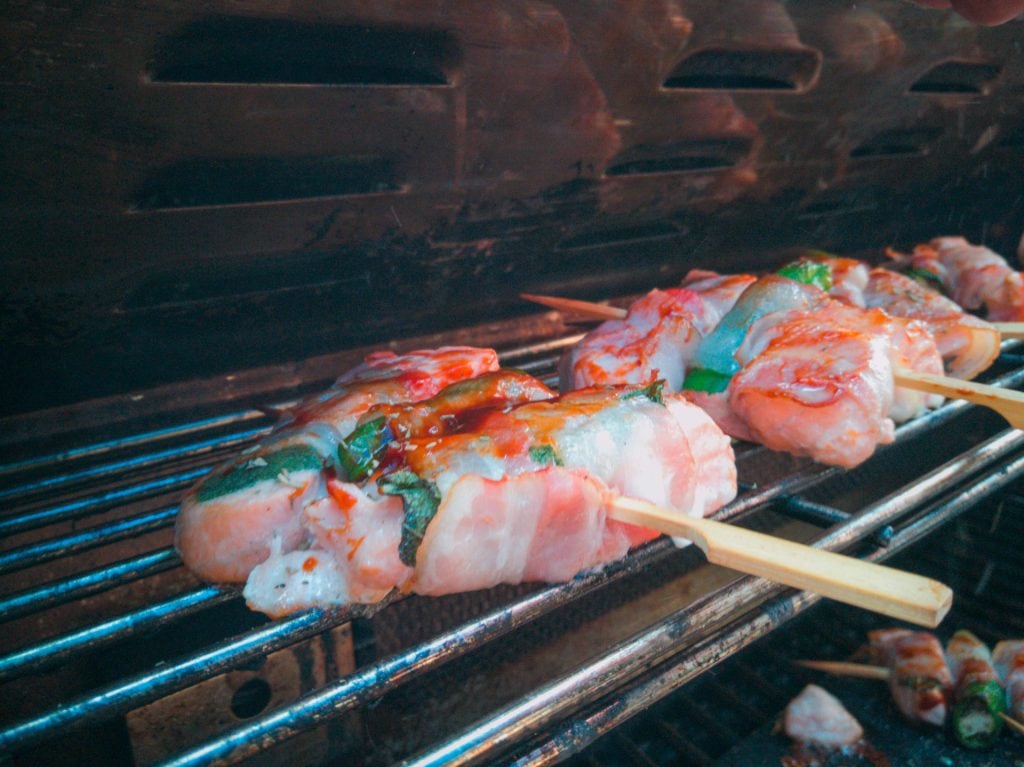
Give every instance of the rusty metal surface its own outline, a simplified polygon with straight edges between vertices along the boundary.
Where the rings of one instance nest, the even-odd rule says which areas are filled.
[[[744,267],[765,263],[777,248],[797,245],[870,250],[945,233],[963,233],[1012,255],[1024,221],[1020,164],[1024,148],[1024,69],[1017,51],[1021,22],[988,29],[900,0],[798,3],[767,0],[618,2],[427,2],[247,4],[185,2],[173,4],[8,4],[0,14],[6,47],[0,70],[4,103],[1,224],[6,235],[0,266],[6,289],[0,298],[1,413],[20,412],[289,361],[530,313],[516,296],[522,290],[596,297],[628,293],[670,282],[691,266]]]

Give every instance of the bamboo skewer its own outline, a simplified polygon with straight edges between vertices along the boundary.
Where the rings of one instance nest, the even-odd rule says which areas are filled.
[[[998,330],[1003,338],[1016,339],[1024,338],[1024,322],[995,322],[991,325]]]
[[[942,376],[936,376],[902,369],[895,371],[894,376],[897,385],[916,390],[937,394],[953,399],[961,399],[995,410],[1015,428],[1024,428],[1024,393],[969,381]],[[603,319],[621,319],[627,317],[627,310],[596,303],[558,297],[522,294],[522,298],[557,309]],[[1024,323],[1001,323],[1001,325],[1018,325],[1024,338]]]
[[[562,311],[578,313],[594,319],[623,319],[628,315],[628,310],[621,308],[593,302],[567,298],[523,293],[521,298]]]
[[[999,711],[999,715],[1009,728],[1021,735],[1024,735],[1024,723],[1022,723],[1005,713]]]
[[[800,589],[805,589],[842,602],[932,628],[938,625],[951,607],[953,592],[944,584],[921,576],[712,520],[680,515],[676,512],[636,499],[619,496],[612,503],[612,517],[620,521],[658,530],[669,535],[691,539],[703,550],[710,562]]]
[[[938,394],[953,399],[961,399],[993,409],[1002,416],[1015,428],[1024,428],[1024,393],[1015,390],[1005,389],[975,382],[905,370],[894,370],[894,380],[897,385],[923,392]]]
[[[886,681],[891,677],[890,669],[886,667],[850,662],[814,660],[795,660],[795,665],[841,676],[848,676]]]

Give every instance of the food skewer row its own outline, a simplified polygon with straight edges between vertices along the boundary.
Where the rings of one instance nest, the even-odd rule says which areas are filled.
[[[949,609],[952,592],[935,581],[702,519],[732,499],[736,492],[735,462],[729,441],[702,410],[657,383],[644,387],[609,387],[576,391],[560,397],[524,372],[492,369],[490,350],[441,350],[385,359],[342,379],[331,394],[300,406],[265,443],[215,471],[188,494],[182,505],[176,538],[185,563],[196,573],[211,580],[246,581],[244,594],[250,606],[276,617],[304,607],[378,602],[394,589],[436,595],[526,581],[565,581],[584,570],[624,556],[628,549],[664,533],[696,538],[714,561],[926,625],[935,626]],[[421,368],[445,367],[451,383],[426,400],[419,397],[435,388],[419,383]],[[339,423],[351,430],[338,437]]]
[[[1024,723],[1007,713],[1021,707],[1023,690],[1013,688],[1012,664],[1024,646],[1024,640],[1003,641],[996,646],[1001,655],[990,653],[987,647],[969,631],[959,629],[948,641],[944,655],[937,639],[932,634],[904,629],[887,629],[869,633],[872,661],[881,665],[846,662],[811,660],[795,661],[800,666],[837,675],[888,681],[896,704],[908,719],[940,726],[949,719],[954,737],[968,748],[988,748],[995,742],[1004,724],[1024,735]],[[997,657],[1010,660],[1010,666],[996,662]]]

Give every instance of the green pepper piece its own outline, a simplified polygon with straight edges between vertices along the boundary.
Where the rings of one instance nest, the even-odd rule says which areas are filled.
[[[731,380],[731,376],[708,369],[696,367],[688,371],[682,386],[684,390],[702,391],[709,393],[719,393],[726,390]]]
[[[291,445],[266,454],[255,454],[234,466],[223,474],[210,476],[199,485],[195,496],[197,501],[204,502],[241,490],[262,481],[276,478],[283,472],[296,472],[306,470],[320,470],[323,466],[323,460],[318,452],[310,445]]]
[[[826,292],[832,288],[832,266],[826,263],[802,259],[784,266],[777,271],[777,275],[805,284],[816,286]]]
[[[624,394],[619,399],[626,400],[642,396],[647,398],[654,403],[664,405],[664,396],[663,394],[666,383],[665,379],[658,379],[647,386]]]
[[[380,456],[389,443],[393,441],[394,437],[383,416],[360,425],[344,440],[339,445],[338,452],[340,464],[348,481],[357,482],[367,478],[373,471]]]
[[[1005,691],[996,680],[973,682],[967,686],[953,710],[952,725],[955,737],[963,746],[974,749],[982,749],[991,747],[998,737],[1003,727],[1003,720],[1000,714],[1007,712]]]
[[[441,498],[440,493],[435,483],[421,478],[411,471],[401,470],[378,480],[378,487],[383,494],[396,495],[402,498],[405,515],[403,521],[399,551],[400,561],[411,567],[415,567],[417,552],[428,526],[438,510]]]
[[[933,273],[924,269],[914,267],[905,270],[903,273],[917,282],[930,289],[945,295],[946,293],[945,288],[940,278]]]
[[[530,458],[537,463],[560,466],[564,466],[564,462],[558,454],[553,446],[548,444],[530,447],[529,452]]]

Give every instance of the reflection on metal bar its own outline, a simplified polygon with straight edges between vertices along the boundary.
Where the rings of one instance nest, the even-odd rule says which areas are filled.
[[[0,531],[3,535],[78,518],[99,511],[115,507],[119,503],[138,500],[185,487],[210,472],[209,466],[194,470],[151,481],[81,500],[0,520]]]
[[[181,565],[180,557],[173,548],[167,547],[104,567],[0,598],[0,621],[5,621],[112,588],[125,583]]]
[[[174,460],[189,458],[223,448],[236,448],[253,439],[268,433],[270,428],[248,430],[165,450],[148,453],[142,455],[30,482],[0,490],[0,499],[8,499],[27,495],[45,490],[52,491],[58,487],[80,481],[98,479],[119,474]]]
[[[131,435],[126,437],[91,444],[82,447],[8,463],[0,465],[0,476],[44,467],[104,454],[116,450],[143,445],[149,442],[176,437],[258,418],[264,417],[264,413],[258,410],[246,410],[215,417]]]
[[[23,546],[0,554],[0,574],[9,572],[100,546],[147,532],[167,527],[173,524],[178,508],[174,506],[168,508],[127,518],[86,530],[37,543]]]
[[[272,623],[262,628],[225,641],[187,659],[135,677],[130,680],[65,703],[47,713],[0,731],[0,750],[25,747],[44,739],[56,731],[98,720],[123,712],[209,677],[214,676],[250,658],[258,657],[331,628],[345,620],[345,613],[329,613],[313,608]],[[234,594],[217,593],[221,599]]]
[[[589,665],[532,692],[530,696],[500,711],[421,756],[408,762],[406,767],[426,767],[430,765],[469,765],[496,754],[614,687],[624,683],[685,643],[699,638],[722,617],[748,610],[768,594],[782,588],[764,580],[746,577],[724,592],[707,597],[695,607],[684,608],[636,637],[621,644]],[[967,474],[1000,459],[1010,451],[1024,446],[1024,432],[1010,431],[992,438],[967,455],[963,455],[928,474],[919,481],[866,508],[842,527],[821,537],[814,545],[829,550],[841,549],[954,485]],[[731,605],[729,611],[720,611],[723,603]]]
[[[686,636],[693,638],[728,616],[748,608],[777,587],[766,581],[746,577],[737,586],[709,596],[652,629],[642,640],[579,672],[586,677],[586,682],[561,684],[535,691],[521,708],[501,713],[485,723],[483,730],[445,744],[414,764],[445,764],[475,755],[474,746],[487,743],[486,754],[498,743],[513,742],[540,725],[529,716],[530,709],[564,714],[575,707],[571,697],[585,687],[590,693],[606,684],[614,686],[679,646]],[[362,681],[362,673],[368,674],[377,684],[367,689],[344,680],[232,730],[169,761],[164,767],[232,763],[298,734],[302,729],[337,715],[353,705],[380,696],[398,682],[379,673],[376,666],[350,678]],[[921,481],[860,512],[849,524],[824,536],[819,545],[833,550],[844,547],[916,506],[933,494],[1000,459],[1012,449],[1024,446],[1024,434],[1012,431],[997,436],[925,476]],[[446,649],[452,640],[447,634],[411,651],[413,658],[427,657],[435,642]],[[762,504],[769,493],[765,489],[731,505],[745,508],[755,495]],[[467,633],[474,631],[474,623],[455,631]],[[572,588],[571,584],[551,588],[551,592]],[[776,487],[785,488],[788,483],[784,480]]]
[[[237,596],[236,590],[219,586],[208,586],[83,629],[29,646],[0,657],[0,681],[48,667],[73,654],[92,650],[155,628],[192,613]]]
[[[821,597],[804,592],[782,594],[757,609],[755,617],[742,619],[725,631],[705,639],[671,661],[670,667],[603,706],[591,715],[563,722],[549,740],[513,764],[517,767],[538,767],[556,763],[584,749],[600,737],[710,668],[819,601]],[[954,498],[937,506],[892,537],[889,547],[877,549],[864,558],[870,561],[881,561],[927,536],[986,497],[997,491],[1024,473],[1024,457],[1018,457],[996,473],[980,479]]]

